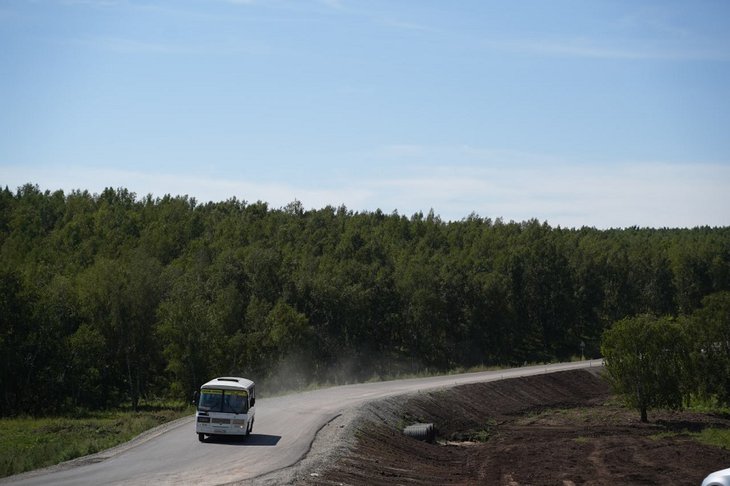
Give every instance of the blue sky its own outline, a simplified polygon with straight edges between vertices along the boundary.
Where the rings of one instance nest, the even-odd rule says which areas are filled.
[[[517,221],[535,218],[565,227],[686,226],[730,226],[730,1],[632,1],[554,0],[549,1],[427,0],[5,0],[0,3],[0,184],[14,189],[29,181],[45,189],[102,191],[105,187],[125,187],[141,195],[187,194],[202,202],[236,198],[281,207],[296,199],[307,208],[345,205],[354,211],[380,210],[407,215],[432,209],[445,220],[459,220],[471,214]]]

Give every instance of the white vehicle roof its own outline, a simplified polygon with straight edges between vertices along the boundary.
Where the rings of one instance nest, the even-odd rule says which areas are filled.
[[[254,386],[254,382],[248,379],[240,377],[218,377],[202,385],[200,389],[208,389],[212,388],[217,389],[228,389],[235,390],[250,389]]]
[[[717,471],[707,476],[702,483],[702,486],[723,486],[730,485],[730,468],[718,471]]]

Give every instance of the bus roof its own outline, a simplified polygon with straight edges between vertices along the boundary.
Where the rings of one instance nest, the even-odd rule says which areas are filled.
[[[201,389],[209,388],[222,389],[232,389],[236,390],[245,389],[250,389],[254,386],[254,382],[248,379],[240,377],[218,377],[202,385]]]

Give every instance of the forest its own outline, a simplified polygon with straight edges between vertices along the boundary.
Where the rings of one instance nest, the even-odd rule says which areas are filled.
[[[242,375],[262,383],[262,391],[340,383],[483,366],[507,365],[600,356],[601,335],[616,322],[634,315],[680,316],[695,313],[706,296],[730,289],[730,228],[655,229],[634,227],[621,229],[559,228],[540,221],[508,222],[472,214],[459,221],[444,222],[435,213],[354,212],[343,206],[306,210],[297,200],[280,209],[236,199],[202,204],[187,196],[141,197],[123,188],[106,188],[102,193],[47,191],[28,183],[13,192],[6,186],[0,193],[0,415],[47,414],[84,409],[100,409],[157,397],[187,398],[203,382],[220,375]]]

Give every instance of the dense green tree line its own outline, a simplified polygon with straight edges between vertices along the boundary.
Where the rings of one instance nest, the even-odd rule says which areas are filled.
[[[730,288],[730,228],[596,230],[554,228],[534,220],[508,223],[472,215],[458,222],[444,222],[432,213],[406,216],[376,212],[353,212],[342,206],[305,211],[297,201],[279,209],[235,199],[202,205],[187,197],[139,198],[125,189],[107,189],[100,194],[49,192],[27,184],[16,191],[0,190],[0,368],[2,414],[47,412],[77,407],[104,407],[153,395],[187,396],[202,382],[216,375],[241,374],[266,383],[269,388],[327,381],[335,383],[427,369],[435,371],[484,364],[507,364],[567,358],[579,354],[582,341],[589,356],[598,356],[601,333],[615,321],[638,314],[680,315],[693,313],[707,295]]]

